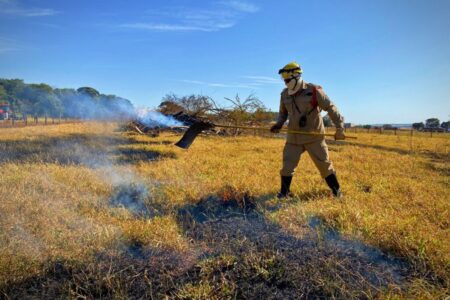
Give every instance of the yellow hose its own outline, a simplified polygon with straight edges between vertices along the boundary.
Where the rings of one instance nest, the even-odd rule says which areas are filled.
[[[309,132],[283,129],[279,132],[294,134],[298,134],[316,136],[326,136],[333,137],[336,135],[329,133],[323,133]],[[215,127],[228,128],[238,129],[242,129],[259,130],[270,131],[270,128],[260,127],[237,126],[229,125],[222,125],[214,124]],[[357,137],[355,136],[350,136],[346,135],[345,138],[352,139],[357,139]]]

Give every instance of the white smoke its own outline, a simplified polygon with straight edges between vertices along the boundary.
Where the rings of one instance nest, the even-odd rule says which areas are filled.
[[[149,127],[172,127],[183,126],[184,124],[171,116],[167,116],[157,111],[146,108],[137,108],[136,111],[137,119],[144,124]]]
[[[141,179],[131,167],[125,166],[118,166],[114,156],[110,157],[104,154],[105,149],[98,149],[98,153],[93,153],[92,149],[83,144],[70,142],[63,142],[55,145],[57,151],[61,151],[69,153],[71,161],[88,167],[95,170],[99,179],[112,188],[112,194],[109,199],[107,204],[113,208],[121,208],[126,210],[134,216],[141,217],[148,217],[150,213],[145,204],[146,201],[151,201],[148,186]],[[116,145],[109,145],[114,147]]]

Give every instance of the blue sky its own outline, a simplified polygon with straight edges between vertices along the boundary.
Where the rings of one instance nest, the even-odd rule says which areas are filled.
[[[305,81],[320,84],[342,112],[347,122],[362,123],[409,123],[437,116],[441,121],[450,119],[450,0],[388,0],[270,1],[245,1],[235,0],[197,1],[193,0],[135,1],[116,0],[74,1],[0,0],[0,78],[22,78],[27,82],[44,82],[56,87],[70,87],[91,86],[106,94],[115,94],[129,99],[138,105],[156,107],[167,92],[182,95],[197,93],[208,95],[217,101],[225,104],[224,97],[256,95],[272,110],[278,110],[279,94],[283,86],[276,70],[294,59],[303,66]]]

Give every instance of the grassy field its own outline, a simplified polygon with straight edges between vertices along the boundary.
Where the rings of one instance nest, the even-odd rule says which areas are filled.
[[[181,137],[169,133],[156,138],[117,131],[116,124],[82,123],[0,130],[0,295],[8,299],[53,298],[231,299],[236,298],[265,299],[332,298],[443,299],[449,295],[450,271],[450,176],[449,139],[358,133],[357,141],[329,142],[330,153],[346,196],[339,201],[332,198],[309,157],[304,155],[293,181],[294,199],[279,201],[275,196],[279,186],[279,172],[284,141],[278,138],[200,136],[188,151],[172,146]]]

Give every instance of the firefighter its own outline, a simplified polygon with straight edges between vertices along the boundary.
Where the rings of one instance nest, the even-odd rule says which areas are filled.
[[[278,133],[289,117],[288,130],[320,133],[324,133],[324,126],[322,117],[320,113],[322,109],[327,112],[330,118],[336,127],[335,140],[344,140],[345,138],[343,117],[340,114],[337,108],[331,101],[320,86],[305,82],[302,78],[302,70],[299,64],[295,62],[291,62],[278,71],[284,81],[286,87],[281,94],[279,116],[276,124],[271,127],[272,133]],[[335,197],[341,197],[341,190],[332,163],[329,158],[328,149],[324,136],[319,136],[296,134],[292,134],[288,133],[286,143],[283,152],[283,164],[280,172],[281,178],[281,189],[277,196],[279,198],[283,198],[291,196],[290,187],[293,175],[303,152],[307,151],[321,175],[325,180]]]

